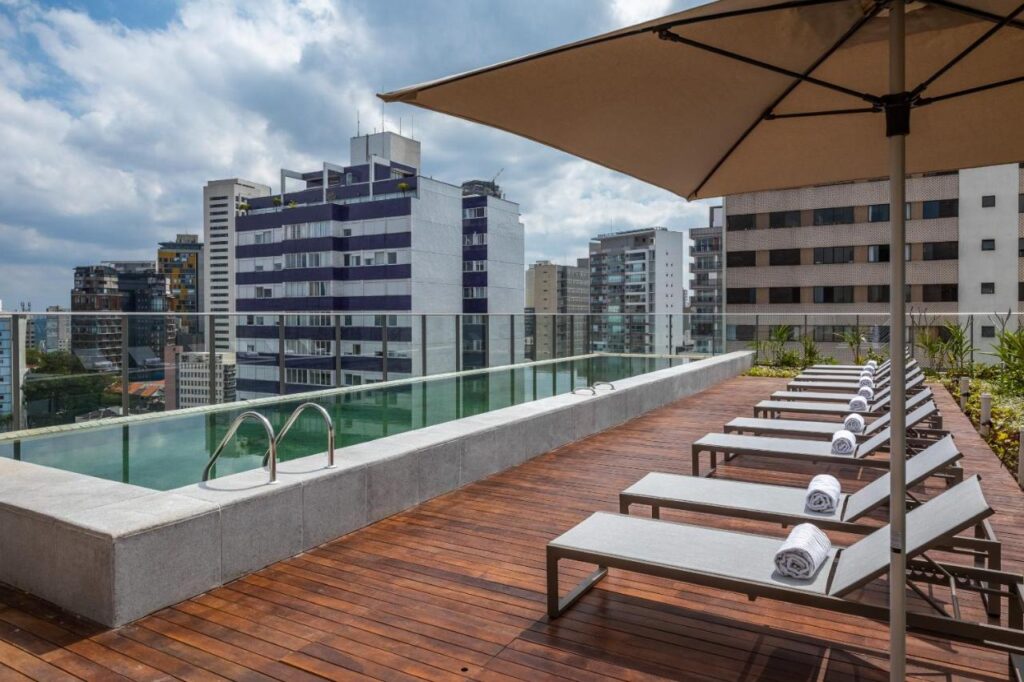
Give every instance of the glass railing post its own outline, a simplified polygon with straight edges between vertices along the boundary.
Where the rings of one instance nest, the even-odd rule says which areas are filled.
[[[381,317],[382,356],[382,381],[388,381],[388,315],[384,313]]]
[[[21,318],[14,313],[11,317],[11,331],[12,363],[11,367],[12,403],[12,413],[11,430],[16,431],[23,428],[22,383],[23,378],[20,369],[23,362],[22,357],[23,349],[19,341],[20,337]],[[26,317],[26,325],[31,323]]]
[[[569,356],[576,356],[575,335],[575,315],[570,313],[569,318]]]
[[[491,368],[491,345],[490,314],[486,314],[483,316],[484,324],[483,336],[484,350],[484,368]]]
[[[669,313],[668,318],[668,324],[669,328],[668,339],[668,349],[666,354],[671,355],[672,348],[673,344],[673,315]]]
[[[129,319],[127,314],[122,313],[121,324],[121,366],[120,370],[121,378],[121,399],[122,415],[126,416],[130,413],[129,374]]]
[[[217,404],[216,390],[217,380],[216,346],[215,335],[215,316],[211,314],[207,319],[207,337],[206,341],[208,357],[208,404],[211,405]],[[180,370],[177,375],[180,377]]]
[[[278,316],[278,341],[279,345],[278,354],[279,371],[278,382],[278,395],[285,395],[286,391],[286,365],[285,342],[285,317],[283,314]]]
[[[555,359],[558,357],[557,342],[557,318],[555,314],[551,314],[551,327],[550,331],[551,335],[551,359]]]
[[[427,315],[423,313],[420,317],[421,325],[421,375],[425,377],[428,371],[427,366],[428,348]]]
[[[972,375],[973,373],[973,365],[975,361],[974,357],[975,349],[974,344],[975,340],[974,331],[974,315],[970,315],[968,321],[970,336],[970,362],[972,366]]]
[[[333,316],[334,336],[334,350],[335,386],[340,388],[343,384],[342,379],[343,375],[342,368],[342,350],[341,315],[336,314]]]
[[[510,360],[509,364],[515,364],[515,314],[509,315],[510,323],[509,346],[510,354]]]
[[[455,322],[455,365],[456,371],[461,371],[462,365],[462,351],[461,342],[462,322],[461,315],[457,314],[454,316]]]

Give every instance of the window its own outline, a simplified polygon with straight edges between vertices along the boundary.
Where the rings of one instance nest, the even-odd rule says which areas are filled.
[[[769,252],[769,264],[773,266],[800,265],[800,249],[774,249]]]
[[[923,219],[929,219],[953,217],[958,217],[958,199],[948,199],[944,200],[933,200],[923,202]]]
[[[754,340],[755,332],[755,325],[727,325],[727,340],[732,341],[750,341]]]
[[[869,285],[867,288],[867,302],[872,303],[888,303],[890,300],[890,289],[889,285]]]
[[[1020,213],[1024,213],[1024,194],[1020,194],[1019,196],[1018,205],[1018,212]]]
[[[392,265],[397,264],[397,259],[398,255],[397,252],[387,252],[387,264]]]
[[[756,214],[741,214],[737,215],[726,215],[727,231],[733,231],[752,230],[756,229]]]
[[[958,289],[957,284],[927,284],[922,287],[922,302],[954,302],[958,301]]]
[[[790,211],[781,211],[769,213],[769,224],[770,228],[780,228],[801,227],[801,214],[799,210],[792,210]]]
[[[327,262],[326,254],[318,253],[290,253],[285,255],[285,260],[284,267],[288,269],[295,268],[320,267]]]
[[[726,262],[727,267],[752,267],[756,265],[756,251],[751,250],[749,251],[733,251],[727,252]]]
[[[926,242],[923,246],[923,260],[928,261],[958,259],[958,242],[952,241],[948,242]]]
[[[995,239],[983,239],[981,242],[981,251],[995,251]]]
[[[486,218],[486,209],[485,205],[480,207],[474,207],[464,208],[463,213],[463,219],[471,219]]]
[[[487,245],[487,233],[472,233],[463,235],[463,246],[470,246]]]
[[[800,303],[800,287],[769,287],[769,303],[777,304]]]
[[[996,203],[996,199],[995,195],[983,195],[981,198],[981,203],[982,207],[986,208],[991,207],[995,207]]]
[[[328,282],[324,281],[311,281],[309,282],[289,282],[285,283],[285,293],[286,297],[318,297],[328,295]]]
[[[831,264],[852,263],[854,260],[854,250],[852,246],[843,246],[839,247],[820,247],[814,249],[814,264]]]
[[[487,261],[478,260],[463,261],[463,272],[482,272],[486,270]]]
[[[255,297],[259,299],[273,298],[273,291],[271,287],[255,287]]]
[[[981,338],[995,338],[995,327],[991,325],[981,325]]]
[[[268,244],[273,242],[273,232],[270,230],[266,230],[253,233],[253,244]]]
[[[478,299],[487,298],[487,287],[464,287],[464,299]]]
[[[853,303],[853,286],[830,286],[828,287],[814,287],[814,303]]]
[[[869,222],[886,222],[889,220],[890,212],[890,208],[889,204],[877,204],[868,206],[868,218]]]
[[[995,286],[994,282],[982,282],[980,285],[980,294],[995,294]]]
[[[756,288],[727,288],[727,304],[756,304]]]
[[[1024,301],[1024,282],[1019,282],[1018,285],[1018,301]]]
[[[854,222],[854,210],[852,206],[838,207],[815,209],[813,215],[813,223],[815,226],[849,224]]]
[[[868,247],[868,262],[890,262],[890,249],[888,244],[882,244],[880,245],[872,245]]]
[[[819,342],[833,342],[841,339],[844,333],[857,329],[853,326],[835,325],[815,325],[811,327],[811,334],[814,341]]]

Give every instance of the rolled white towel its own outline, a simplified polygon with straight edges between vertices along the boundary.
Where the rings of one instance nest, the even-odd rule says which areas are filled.
[[[850,400],[848,407],[852,412],[866,412],[868,409],[868,403],[866,398],[860,395],[857,395]]]
[[[813,477],[807,489],[806,505],[807,509],[813,512],[826,513],[834,512],[839,503],[841,495],[841,486],[838,480],[833,476],[825,474],[821,474]]]
[[[829,539],[822,531],[812,524],[804,523],[794,527],[775,555],[774,560],[777,571],[784,576],[796,579],[807,580],[811,579],[828,557],[831,546]]]
[[[858,383],[860,387],[866,386],[873,389],[875,385],[873,377],[867,376],[861,376]]]
[[[874,369],[870,369],[865,369],[860,372],[859,376],[862,377],[873,377],[875,373]]]
[[[867,400],[872,400],[874,397],[874,392],[873,388],[866,386],[862,386],[857,390],[857,395],[861,396]]]
[[[866,426],[865,421],[862,415],[856,413],[852,413],[843,418],[843,428],[855,434],[862,434],[864,431]]]
[[[876,360],[870,360],[864,365],[873,369],[877,368],[878,364]]]
[[[854,434],[845,429],[840,429],[834,433],[832,437],[831,450],[833,454],[842,455],[849,455],[853,453],[856,447],[856,438]]]

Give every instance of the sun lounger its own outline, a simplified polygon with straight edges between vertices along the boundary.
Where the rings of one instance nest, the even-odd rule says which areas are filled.
[[[843,417],[851,412],[847,404],[836,402],[769,400],[763,400],[754,406],[753,413],[755,417],[781,418],[782,414],[793,414]],[[865,416],[877,416],[887,412],[891,401],[889,395],[870,404],[868,410],[859,413]],[[922,400],[933,398],[933,394],[928,387],[912,396],[907,401],[918,397]]]
[[[820,402],[848,402],[857,395],[857,390],[852,385],[848,391],[824,392],[797,390],[784,390],[776,391],[771,394],[771,400],[797,400],[804,401],[808,400]],[[907,381],[905,389],[908,393],[924,384],[924,376],[920,374]],[[876,393],[874,400],[879,400],[888,397],[890,391],[889,387],[885,387]]]
[[[855,592],[887,573],[891,558],[889,526],[884,526],[846,547],[833,546],[824,564],[809,581],[786,578],[776,572],[773,556],[782,543],[781,538],[602,512],[597,512],[550,542],[546,549],[548,618],[557,619],[607,575],[609,569],[623,570],[743,594],[754,600],[759,597],[884,621],[890,616],[886,605],[858,600]],[[1024,649],[1024,575],[937,562],[925,554],[951,537],[973,527],[992,514],[976,475],[908,512],[904,545],[908,563],[907,581],[919,596],[937,588],[953,603],[951,614],[930,596],[922,609],[908,609],[906,622],[910,631],[1020,652]],[[968,592],[1008,603],[1006,618],[978,623],[963,619],[959,601]],[[561,599],[559,589],[559,562],[564,559],[598,565],[596,570]],[[944,589],[954,583],[956,590]]]
[[[842,422],[836,421],[809,421],[792,419],[750,418],[739,417],[732,420],[723,426],[723,430],[727,433],[758,435],[783,436],[816,440],[830,439],[836,430],[843,427]],[[865,440],[887,425],[891,418],[891,413],[887,412],[866,423],[864,431],[856,436],[860,440]],[[932,397],[930,391],[922,391],[909,398],[906,403],[906,409],[910,411],[925,403]],[[942,428],[942,418],[936,406],[934,412],[921,422],[922,427],[937,431]],[[837,411],[837,416],[845,416],[849,409]]]
[[[807,368],[808,370],[821,369],[829,369],[852,370],[860,371],[867,367],[867,363],[861,364],[829,364],[818,364],[812,365]],[[891,360],[888,359],[877,365],[877,372],[888,368],[891,364]],[[910,362],[909,357],[907,362]]]
[[[802,379],[798,378],[788,383],[787,388],[791,391],[846,391],[855,392],[860,386],[860,376],[855,377]],[[876,393],[890,386],[889,376],[880,381],[875,383],[873,387]],[[907,382],[911,381],[922,373],[918,370],[913,370],[907,374]]]
[[[814,441],[803,439],[740,435],[729,433],[709,433],[692,443],[692,475],[699,475],[701,453],[708,452],[712,468],[704,475],[710,475],[716,470],[718,454],[723,455],[726,461],[740,455],[751,455],[777,458],[880,468],[889,468],[888,459],[870,457],[887,446],[891,437],[890,427],[886,427],[878,433],[858,444],[851,454],[833,454],[831,442]],[[934,411],[934,403],[926,403],[906,415],[906,425],[909,432]],[[907,438],[908,449],[924,444],[926,439]]]
[[[797,378],[813,378],[834,377],[838,378],[843,377],[859,377],[863,368],[844,368],[836,366],[830,366],[828,367],[815,367],[805,368]],[[873,375],[878,378],[883,378],[891,375],[891,370],[889,366],[877,369]],[[910,371],[919,368],[917,361],[909,360],[905,366],[905,371]]]

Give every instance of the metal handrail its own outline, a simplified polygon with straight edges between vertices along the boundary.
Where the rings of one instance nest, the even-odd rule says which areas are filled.
[[[278,434],[275,441],[272,445],[274,448],[287,434],[300,415],[308,408],[312,408],[319,412],[323,418],[327,426],[328,432],[328,448],[327,452],[328,460],[327,468],[335,468],[335,433],[333,421],[329,413],[322,405],[312,402],[306,402],[297,407],[291,414],[286,422]],[[263,464],[266,465],[271,454],[271,448],[268,448],[263,460]]]
[[[228,443],[234,436],[238,429],[246,420],[253,419],[262,424],[267,435],[270,446],[265,461],[269,458],[269,484],[277,483],[277,451],[275,434],[272,426],[265,416],[255,411],[246,411],[233,420],[226,433],[212,455],[203,471],[202,479],[205,483],[209,478],[210,472],[218,458]]]
[[[612,382],[604,381],[597,381],[590,387],[596,390],[599,386],[608,386],[611,390],[615,390],[616,388]]]
[[[586,390],[590,391],[591,395],[596,395],[596,389],[592,386],[587,386],[583,387],[577,387],[572,390],[572,394],[578,395],[578,391]]]

